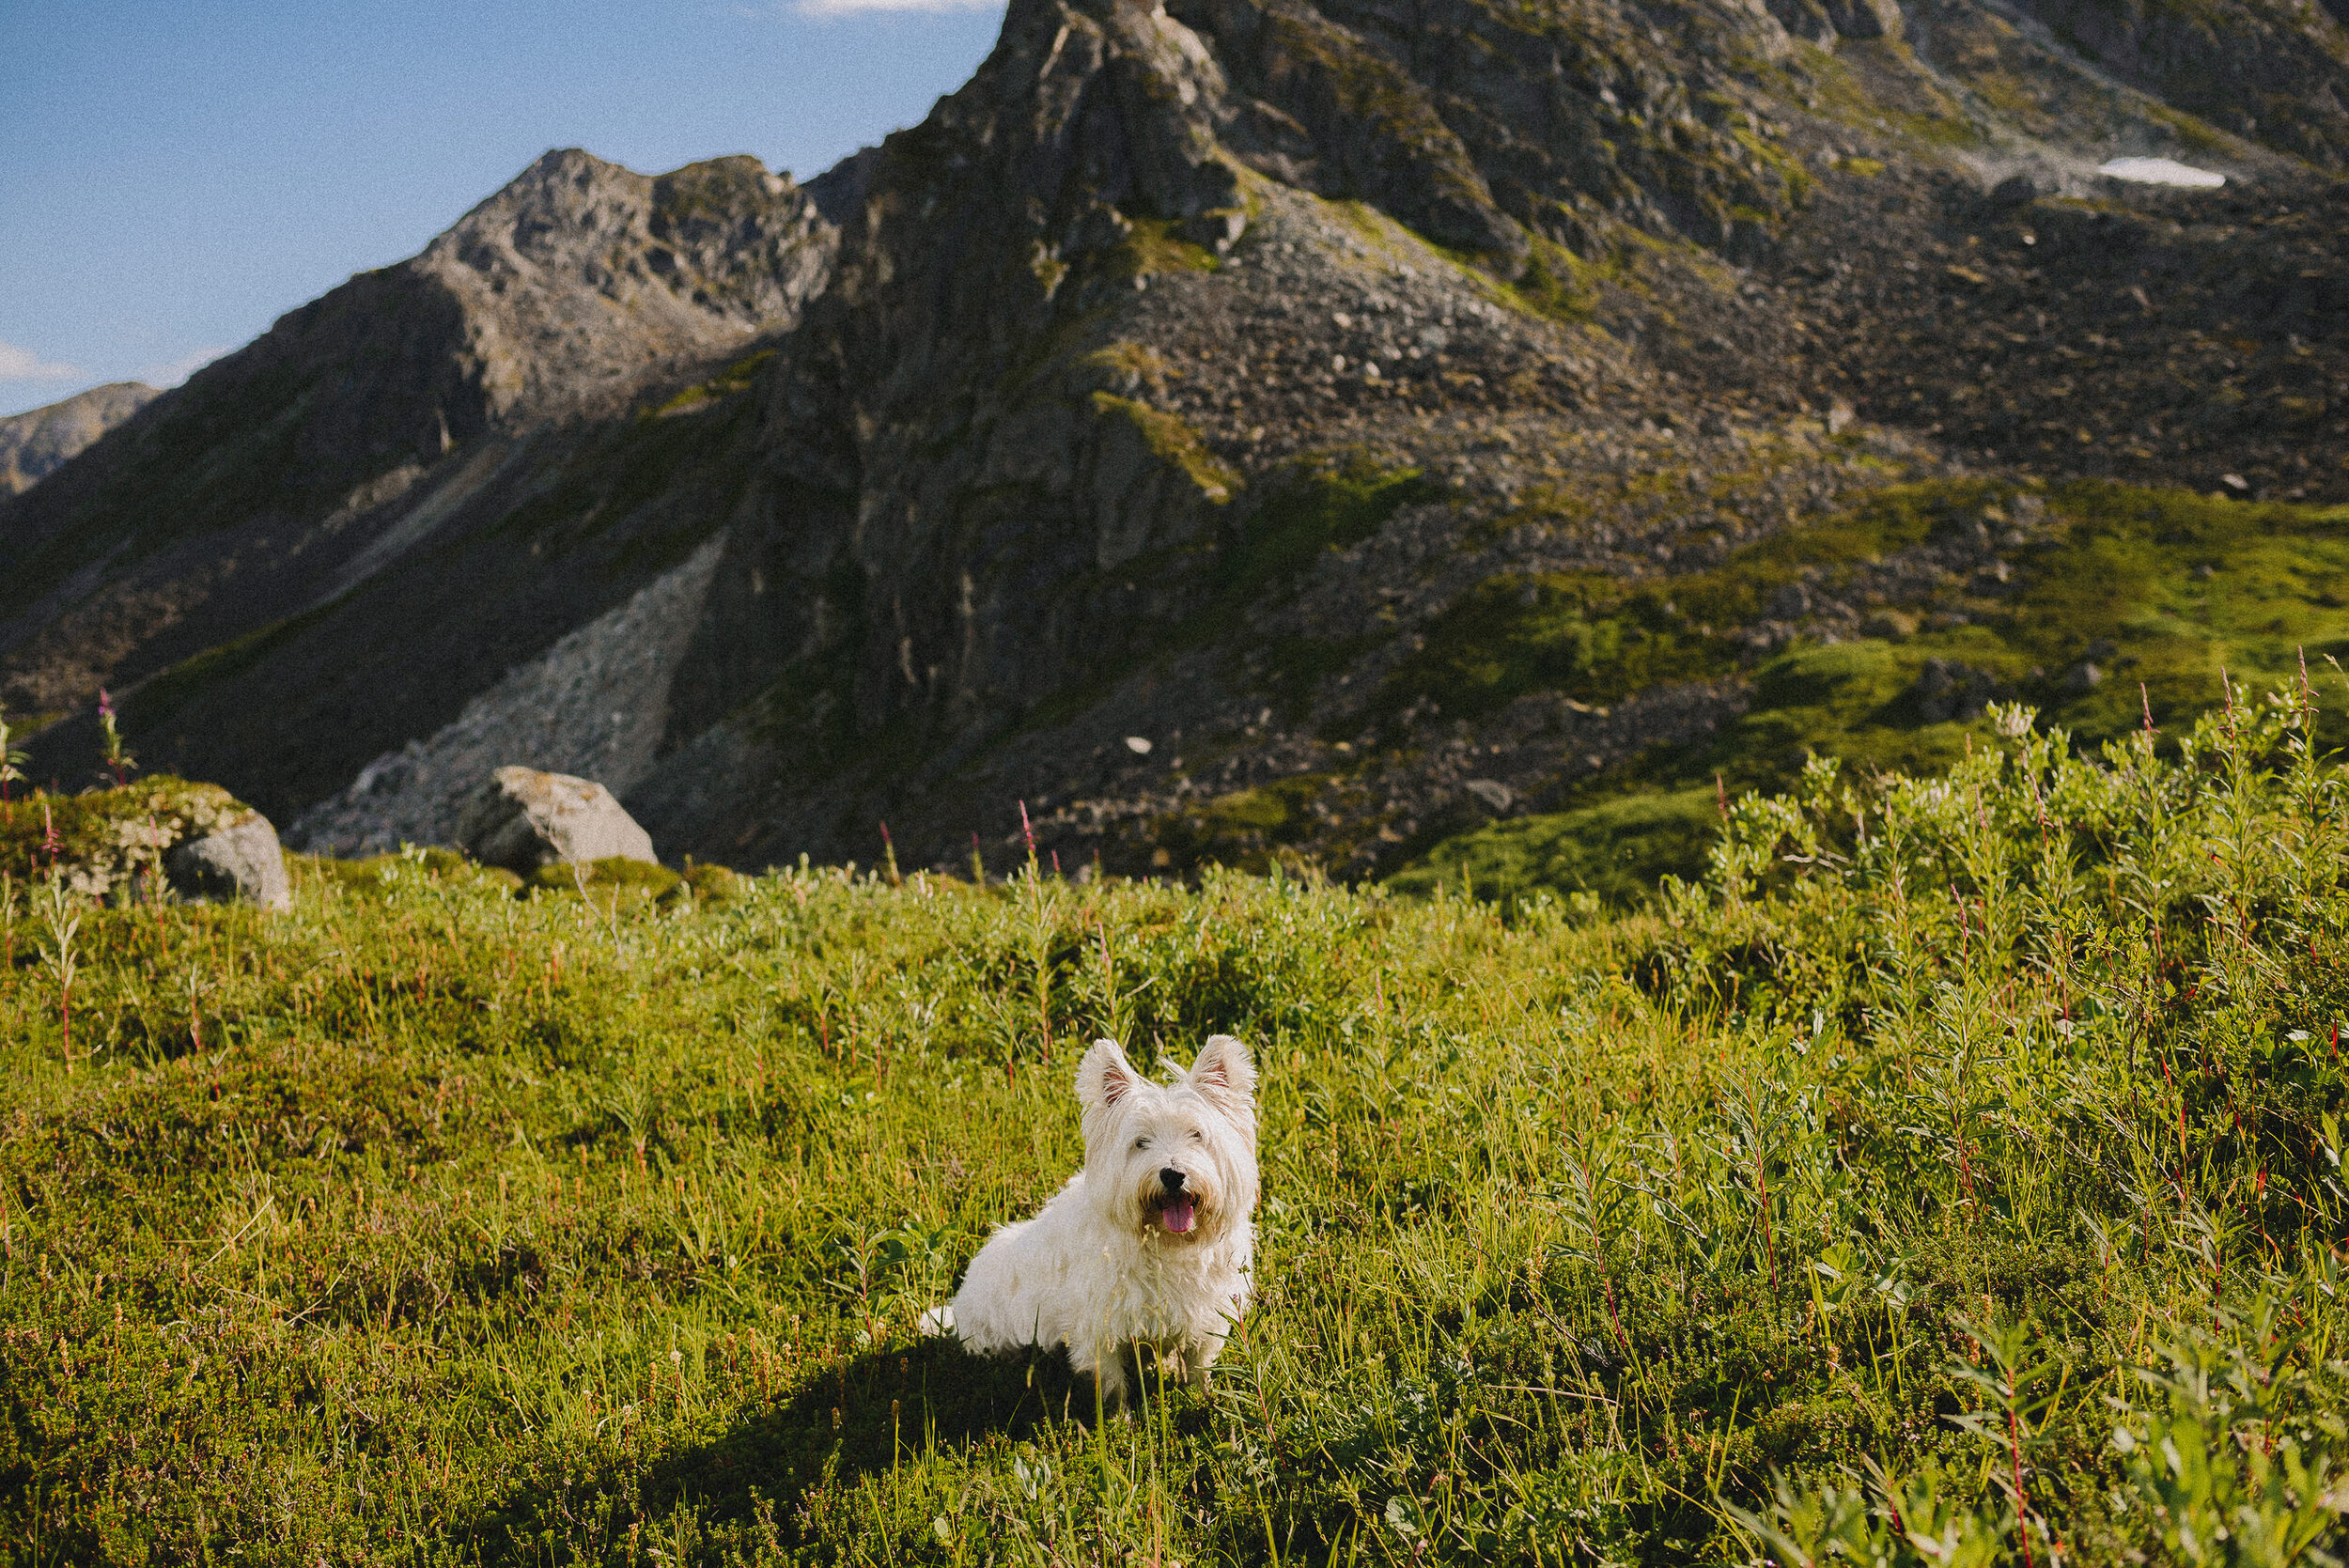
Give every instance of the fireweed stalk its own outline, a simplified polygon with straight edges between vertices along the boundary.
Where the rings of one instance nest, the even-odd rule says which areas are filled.
[[[9,800],[9,785],[26,779],[22,768],[29,759],[29,753],[23,749],[12,746],[10,727],[6,719],[5,709],[0,709],[0,803]]]
[[[82,916],[67,888],[63,872],[53,865],[39,911],[51,938],[42,958],[57,981],[63,1058],[69,1072],[73,1066],[71,998],[79,963],[75,941]]]
[[[1034,830],[1023,800],[1019,806],[1026,854],[1027,890],[1030,901],[1030,926],[1035,979],[1035,990],[1044,1062],[1050,1063],[1053,1053],[1053,1035],[1051,1017],[1051,925]]]
[[[124,745],[118,727],[116,711],[108,692],[101,688],[100,693],[99,717],[101,733],[101,755],[104,765],[104,775],[109,775],[117,788],[127,784],[129,775],[136,769],[135,759]]]

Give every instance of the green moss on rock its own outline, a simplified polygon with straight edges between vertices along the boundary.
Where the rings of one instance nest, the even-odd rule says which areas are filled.
[[[125,718],[141,728],[156,722],[207,689],[247,673],[331,613],[332,605],[318,606],[202,651],[161,672],[141,684],[127,699]]]
[[[1131,231],[1114,256],[1111,270],[1114,276],[1129,278],[1154,273],[1216,271],[1220,263],[1207,248],[1182,238],[1172,221],[1151,218],[1134,220]]]
[[[1177,416],[1134,399],[1097,391],[1091,396],[1097,411],[1125,418],[1138,429],[1153,455],[1183,471],[1210,501],[1222,505],[1242,486],[1239,474],[1217,458],[1206,447],[1195,430]]]
[[[697,904],[726,904],[741,898],[749,880],[724,866],[689,861],[682,873],[662,865],[615,857],[599,860],[582,868],[561,863],[541,866],[525,880],[516,877],[516,886],[530,896],[579,896],[583,887],[591,900],[602,905],[616,897],[620,908],[649,903],[667,908],[688,901]]]
[[[677,872],[655,863],[612,856],[581,867],[560,862],[537,867],[525,880],[526,890],[534,893],[568,893],[577,896],[583,887],[591,893],[614,892],[630,898],[657,899],[674,892],[684,880]]]
[[[454,849],[436,847],[410,849],[360,859],[288,855],[288,867],[350,896],[388,901],[422,883],[474,888],[505,895],[521,891],[522,879],[508,869],[480,865]]]

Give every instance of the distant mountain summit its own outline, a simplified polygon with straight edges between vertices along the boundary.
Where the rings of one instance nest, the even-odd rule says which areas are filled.
[[[1063,860],[1130,871],[1287,857],[1357,875],[1651,797],[1632,837],[1739,783],[1784,781],[1808,753],[1956,755],[1989,700],[2025,696],[2094,734],[2135,669],[2157,715],[2215,696],[2218,624],[2033,608],[2055,561],[2101,526],[2170,551],[2193,531],[2143,519],[2208,492],[2312,505],[2349,498],[2347,33],[2321,6],[2213,0],[2191,16],[1955,0],[1432,1],[1405,15],[1362,0],[1013,0],[990,58],[923,122],[802,186],[740,158],[646,178],[575,152],[551,153],[410,262],[355,278],[139,413],[0,516],[0,701],[70,714],[111,683],[148,760],[223,782],[313,846],[349,853],[446,836],[455,803],[506,762],[599,778],[667,852],[739,863],[873,856],[885,817],[905,859],[963,864],[1028,810]],[[2097,172],[2115,158],[2167,159],[2218,189],[2132,185]],[[86,720],[41,735],[39,767],[86,768]]]
[[[648,380],[764,334],[789,328],[829,272],[832,234],[807,192],[748,157],[722,158],[655,178],[570,149],[551,152],[428,245],[420,256],[389,271],[403,286],[434,289],[456,309],[449,336],[431,345],[436,367],[457,371],[456,384],[435,412],[445,431],[443,449],[484,431],[519,429],[557,416],[618,409]],[[326,311],[322,324],[348,325],[345,311]]]
[[[19,493],[62,465],[158,395],[156,388],[133,381],[100,385],[55,403],[0,419],[0,497]]]
[[[0,518],[0,537],[18,566],[0,584],[0,700],[38,711],[73,708],[104,679],[122,684],[309,612],[402,558],[515,455],[514,440],[535,440],[527,484],[594,439],[584,425],[621,416],[647,386],[689,380],[764,334],[786,330],[826,276],[833,233],[803,190],[748,158],[722,159],[651,179],[576,151],[551,151],[411,260],[360,276],[281,319],[253,345],[211,364]],[[478,684],[539,629],[500,581],[501,614],[523,616],[507,633],[465,631],[450,679]]]

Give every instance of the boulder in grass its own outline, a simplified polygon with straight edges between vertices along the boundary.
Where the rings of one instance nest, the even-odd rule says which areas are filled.
[[[106,905],[143,902],[158,895],[166,882],[181,898],[246,900],[274,909],[290,904],[289,878],[274,829],[266,817],[219,786],[156,774],[120,786],[68,795],[40,792],[0,804],[0,872],[21,886],[54,875],[76,896]]]
[[[272,823],[257,811],[248,811],[198,835],[180,840],[164,856],[165,872],[174,890],[186,898],[226,902],[242,900],[272,909],[285,909],[291,904],[290,885],[279,840]]]
[[[603,785],[586,779],[511,766],[500,768],[464,807],[456,825],[458,845],[481,863],[506,868],[526,877],[542,866],[558,863],[590,864],[609,858],[658,863],[649,837]]]

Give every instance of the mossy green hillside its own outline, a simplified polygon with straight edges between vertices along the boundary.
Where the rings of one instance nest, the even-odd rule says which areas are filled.
[[[23,550],[0,582],[0,611],[19,612],[76,572],[105,557],[118,567],[184,541],[266,517],[323,516],[356,486],[397,466],[407,453],[370,451],[343,461],[322,462],[306,446],[301,418],[320,394],[319,375],[283,366],[241,367],[234,380],[215,378],[205,382],[208,396],[179,399],[145,429],[140,444],[36,547]]]
[[[185,659],[140,683],[126,698],[125,717],[143,728],[162,722],[183,704],[215,683],[230,680],[250,671],[331,614],[332,605],[321,605],[284,618]]]
[[[2236,707],[2173,750],[2131,737],[2097,760],[2010,725],[1938,779],[1863,781],[1813,768],[1796,796],[1732,800],[1708,878],[1626,920],[1553,900],[1409,899],[1216,871],[1195,888],[1021,877],[991,889],[809,870],[744,879],[728,901],[530,896],[416,854],[352,874],[296,858],[292,908],[73,903],[68,931],[7,900],[0,970],[0,1535],[24,1561],[783,1563],[1863,1561],[1922,1568],[1918,1535],[1966,1542],[1980,1560],[2179,1561],[2182,1531],[2283,1542],[2265,1560],[2321,1562],[2345,1464],[2340,1123],[2349,1094],[2332,1032],[2349,1003],[2349,779],[2321,763],[2299,706]],[[979,1361],[914,1329],[989,1230],[1055,1191],[1080,1158],[1071,1060],[1095,1036],[1178,1065],[1216,1029],[1241,1034],[1262,1067],[1257,1298],[1205,1396],[1150,1386],[1135,1421],[1101,1422],[1058,1359]]]
[[[1599,573],[1502,574],[1472,589],[1427,628],[1423,647],[1391,677],[1377,703],[1383,712],[1433,697],[1449,711],[1470,716],[1491,711],[1530,691],[1553,691],[1584,701],[1610,702],[1656,682],[1731,673],[1742,662],[1733,633],[1760,615],[1779,589],[1814,580],[1832,591],[1858,567],[1926,540],[1937,527],[1955,527],[2012,494],[2012,488],[1985,481],[1900,485],[1875,489],[1849,509],[1801,522],[1732,551],[1719,567],[1639,580]]]
[[[1220,573],[1219,597],[1228,602],[1246,603],[1306,570],[1326,551],[1346,548],[1374,536],[1403,506],[1440,495],[1440,487],[1416,466],[1392,464],[1363,449],[1344,449],[1299,458],[1264,483],[1262,504],[1243,520],[1243,530],[1227,546]]]
[[[1509,576],[1481,585],[1443,615],[1379,699],[1386,712],[1424,697],[1463,717],[1490,712],[1529,692],[1554,691],[1590,703],[1613,703],[1657,682],[1739,675],[1750,680],[1750,709],[1705,744],[1659,751],[1583,785],[1584,806],[1619,792],[1687,789],[1722,780],[1730,790],[1786,787],[1813,755],[1840,757],[1858,767],[1927,773],[1948,768],[1981,739],[1986,720],[1936,720],[1918,698],[1928,659],[1977,670],[2091,745],[2153,722],[2174,729],[2239,692],[2298,683],[2304,663],[2321,684],[2344,680],[2327,660],[2349,656],[2349,512],[2085,482],[2030,491],[1994,481],[1893,486],[1836,515],[1749,546],[1709,570],[1635,582],[1592,575]],[[1780,589],[1798,582],[1828,595],[1845,591],[1860,568],[1952,528],[2005,528],[2032,502],[2046,506],[2046,524],[2014,554],[2015,582],[1986,595],[1970,583],[1949,584],[1938,597],[1944,624],[1908,636],[1794,646],[1749,670],[1730,629],[1759,615]],[[1480,831],[1474,844],[1440,848],[1410,885],[1470,859],[1487,867],[1492,892],[1592,886],[1578,863],[1550,861],[1547,846],[1599,831],[1597,819],[1578,813],[1570,819],[1527,818]],[[1505,871],[1558,863],[1567,879],[1511,882]],[[1695,846],[1685,846],[1675,872],[1694,870]],[[2329,743],[2349,735],[2327,719]]]
[[[1216,864],[1264,876],[1282,866],[1297,867],[1303,863],[1302,844],[1324,834],[1336,808],[1364,806],[1344,778],[1327,771],[1290,775],[1257,786],[1199,801],[1189,809],[1164,814],[1152,824],[1152,856],[1157,864],[1190,866]]]
[[[1445,892],[1464,897],[1516,900],[1541,893],[1581,896],[1622,909],[1644,904],[1664,875],[1688,876],[1701,867],[1720,834],[1723,814],[1714,788],[1627,794],[1567,812],[1535,815],[1503,821],[1449,838],[1387,882],[1396,893],[1423,897]]]
[[[1221,516],[1206,604],[1173,629],[1166,645],[1182,650],[1216,642],[1238,647],[1248,613],[1294,584],[1325,551],[1355,545],[1374,536],[1403,505],[1440,495],[1440,488],[1414,466],[1397,465],[1368,450],[1347,448],[1303,455],[1259,477]],[[1342,666],[1378,634],[1341,643],[1304,638],[1249,641],[1244,650],[1258,656],[1261,675],[1284,706],[1302,706],[1319,676]],[[1032,725],[1063,722],[1106,694],[1133,666],[1111,664],[1080,685],[1038,706],[1026,721]],[[1139,422],[1158,411],[1129,400],[1096,394],[1097,405]],[[1175,420],[1162,439],[1176,450],[1198,438]],[[1112,364],[1121,370],[1135,364],[1121,352]]]
[[[2325,661],[2349,652],[2349,509],[2248,503],[2100,482],[2077,482],[2044,491],[2048,521],[2043,541],[2015,550],[2015,582],[2003,591],[1955,583],[1942,598],[1966,620],[1889,644],[1864,639],[1843,652],[1799,653],[1757,680],[1757,707],[1824,710],[1849,732],[1918,727],[1916,705],[1887,686],[1911,681],[1926,657],[1960,661],[2008,680],[2015,693],[2091,745],[2142,726],[2183,727],[2236,693],[2298,683],[2305,665],[2319,679],[2341,679]],[[1861,527],[1842,532],[1841,550],[1868,534],[1871,517],[1894,539],[1925,526],[1963,525],[1968,512],[1998,528],[2022,494],[1938,486],[1905,488],[1861,507]],[[1828,590],[1841,585],[1838,571],[1823,561]],[[1789,543],[1788,552],[1814,551],[1818,539]],[[2098,678],[2091,685],[2080,666],[2093,665]]]
[[[709,404],[705,417],[666,419],[644,417],[626,425],[565,470],[561,482],[532,492],[495,524],[505,537],[533,541],[540,551],[565,549],[624,528],[653,504],[708,483],[704,475],[717,475],[719,486],[735,489],[747,481],[747,471],[727,460],[756,420],[751,399],[731,396]],[[657,570],[684,558],[708,533],[712,503],[679,509],[687,516],[674,526],[636,534],[623,549],[623,564],[630,569]]]

